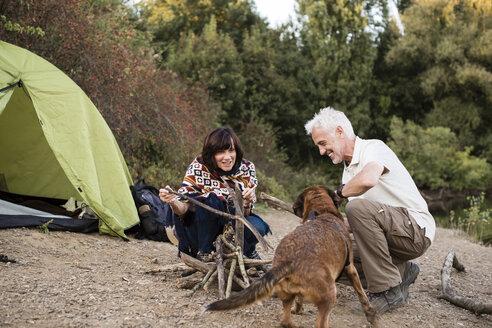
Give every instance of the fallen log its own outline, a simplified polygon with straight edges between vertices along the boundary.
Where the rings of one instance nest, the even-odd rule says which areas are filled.
[[[177,264],[170,264],[156,269],[152,269],[144,272],[147,274],[152,274],[165,273],[181,271],[190,270],[189,266],[183,263],[179,263]]]
[[[441,271],[442,289],[442,295],[439,296],[439,298],[444,299],[455,305],[468,310],[478,315],[483,314],[492,314],[492,303],[487,303],[477,302],[468,297],[464,297],[457,295],[454,291],[451,286],[451,272],[453,268],[461,272],[466,272],[465,268],[458,260],[454,252],[450,251],[446,257]]]
[[[182,251],[180,255],[181,256],[181,260],[188,266],[193,268],[201,272],[206,273],[215,268],[216,267],[215,263],[211,262],[203,262],[186,254]]]
[[[277,207],[291,213],[294,213],[292,206],[292,204],[287,203],[279,199],[269,195],[261,191],[260,195],[260,199],[264,200],[265,201],[270,205],[274,207]]]

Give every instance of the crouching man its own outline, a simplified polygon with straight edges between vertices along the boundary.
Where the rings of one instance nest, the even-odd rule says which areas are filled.
[[[355,136],[351,123],[343,113],[329,107],[321,110],[305,126],[307,134],[311,136],[321,155],[329,156],[334,164],[344,163],[342,182],[337,191],[338,196],[349,200],[346,206],[346,214],[354,240],[354,260],[373,307],[381,314],[403,305],[408,296],[409,285],[415,281],[420,271],[418,264],[409,261],[422,255],[430,246],[435,234],[435,221],[409,173],[391,149],[381,140],[366,140]]]

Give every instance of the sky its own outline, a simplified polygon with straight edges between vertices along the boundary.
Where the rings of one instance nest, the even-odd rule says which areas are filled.
[[[289,14],[293,20],[295,17],[295,13],[294,9],[296,4],[295,0],[253,0],[256,4],[257,10],[262,17],[267,18],[267,21],[270,23],[271,27],[276,27],[282,24],[282,23],[286,23],[289,19]]]
[[[260,15],[261,16],[267,19],[271,27],[277,27],[289,20],[289,14],[291,19],[295,19],[295,6],[297,6],[295,0],[253,0],[256,4],[257,10]],[[393,1],[388,1],[389,8],[390,14],[392,14],[402,34],[403,34],[403,27],[395,5]],[[139,2],[142,0],[128,0],[134,4]]]

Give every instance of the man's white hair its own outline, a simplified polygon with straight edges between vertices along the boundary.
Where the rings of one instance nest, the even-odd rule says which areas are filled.
[[[337,126],[341,126],[343,130],[345,135],[349,138],[356,138],[351,123],[343,112],[336,110],[331,107],[327,107],[322,109],[309,121],[305,125],[305,129],[308,135],[311,135],[314,128],[321,127],[325,129],[326,131],[332,135],[334,135]]]

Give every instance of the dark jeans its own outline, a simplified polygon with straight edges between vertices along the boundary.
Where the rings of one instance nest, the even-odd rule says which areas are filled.
[[[217,237],[223,230],[225,224],[224,220],[218,219],[212,216],[205,222],[199,220],[193,219],[184,226],[184,230],[187,238],[192,249],[198,250],[201,253],[211,253],[212,251],[213,243]],[[253,233],[245,226],[244,233],[244,253],[246,256],[250,255],[255,251],[256,245],[258,242]],[[246,218],[257,230],[261,236],[265,236],[268,233],[272,233],[267,223],[265,222],[258,216],[254,214],[247,217]]]

